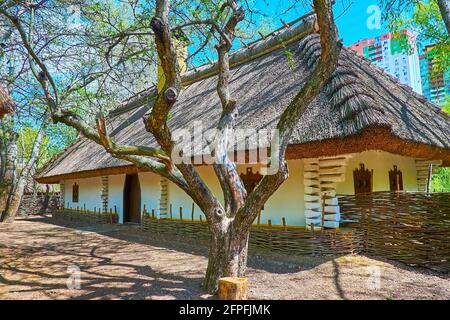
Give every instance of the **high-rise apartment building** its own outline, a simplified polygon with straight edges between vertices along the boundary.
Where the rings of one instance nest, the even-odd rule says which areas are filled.
[[[390,74],[396,77],[402,83],[410,86],[417,93],[422,94],[422,88],[419,61],[419,56],[417,46],[417,38],[412,32],[405,30],[399,36],[392,33],[386,33],[377,37],[364,39],[350,46],[350,49],[367,58]]]
[[[450,71],[443,71],[436,67],[436,54],[435,45],[430,45],[425,47],[422,55],[420,55],[420,63],[423,93],[429,101],[439,104],[443,103],[446,95],[450,95]]]

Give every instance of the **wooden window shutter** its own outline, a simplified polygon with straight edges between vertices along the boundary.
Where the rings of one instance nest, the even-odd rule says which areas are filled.
[[[248,194],[250,194],[261,180],[263,177],[259,172],[253,173],[253,169],[250,167],[248,167],[245,174],[244,173],[240,175],[240,177]],[[261,213],[262,212],[259,212],[258,217],[258,225],[260,225]],[[263,205],[262,210],[264,210],[264,206]]]
[[[371,193],[373,190],[373,170],[366,169],[364,164],[360,164],[360,168],[359,169],[355,169],[353,173],[355,194],[367,193]]]
[[[240,177],[248,193],[252,192],[253,190],[263,177],[259,172],[255,173],[254,174],[251,167],[247,168],[247,169],[245,174],[241,174]]]
[[[402,173],[395,164],[394,167],[394,169],[389,171],[390,191],[393,192],[399,191],[403,191],[403,184]]]
[[[76,183],[74,183],[72,193],[72,202],[74,203],[78,203],[79,201],[79,185]]]

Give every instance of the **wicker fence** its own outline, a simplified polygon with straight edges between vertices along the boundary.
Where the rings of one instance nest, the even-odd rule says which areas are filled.
[[[348,254],[357,252],[361,249],[361,244],[351,231],[346,233],[342,231],[332,231],[324,230],[315,232],[299,228],[288,228],[284,229],[261,227],[255,227],[251,230],[250,241],[250,249],[255,248],[297,255],[333,255]],[[156,235],[168,235],[185,240],[198,241],[206,243],[209,239],[209,231],[206,223],[189,221],[153,219],[147,215],[142,222],[142,229]]]
[[[339,201],[341,208],[343,221],[351,221],[349,225],[363,245],[362,252],[369,255],[383,257],[408,264],[434,268],[450,272],[450,194],[402,193],[377,192],[370,194],[340,197]]]
[[[412,265],[427,267],[450,272],[450,194],[400,193],[379,192],[365,195],[351,196],[341,196],[339,199],[342,215],[341,229],[316,231],[298,228],[253,227],[250,237],[250,249],[256,248],[296,255],[343,255],[353,253],[362,253],[378,257],[383,257]],[[174,219],[157,219],[145,211],[141,225],[142,229],[154,235],[163,237],[167,235],[185,240],[206,243],[210,237],[206,222]],[[76,221],[84,221],[90,223],[117,223],[118,215],[112,211],[105,213],[65,209],[54,214],[55,218]]]
[[[51,217],[57,221],[65,221],[79,223],[93,224],[97,223],[104,224],[118,224],[118,215],[117,211],[110,210],[109,212],[102,212],[99,208],[99,210],[93,211],[77,209],[59,209],[61,210],[54,211]]]

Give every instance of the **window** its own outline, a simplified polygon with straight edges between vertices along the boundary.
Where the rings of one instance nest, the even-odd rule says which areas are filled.
[[[250,167],[246,169],[246,174],[241,174],[240,176],[243,183],[247,192],[248,193],[252,192],[255,187],[259,183],[263,176],[257,172],[258,173],[253,173],[252,168]]]
[[[74,203],[78,203],[79,201],[79,185],[76,183],[74,183],[72,191],[72,202]]]
[[[353,173],[354,179],[354,184],[355,194],[367,193],[371,193],[373,190],[373,170],[370,170],[366,169],[364,164],[360,164],[360,168],[359,169],[355,169]]]
[[[398,166],[394,165],[394,169],[389,171],[390,191],[392,192],[401,191],[403,190],[403,186],[402,173],[397,167]]]
[[[253,173],[252,168],[248,167],[245,174],[241,174],[240,177],[248,194],[250,194],[263,177],[259,172]],[[261,213],[259,213],[258,218],[258,226],[260,222]],[[264,205],[262,209],[263,211],[264,209]]]

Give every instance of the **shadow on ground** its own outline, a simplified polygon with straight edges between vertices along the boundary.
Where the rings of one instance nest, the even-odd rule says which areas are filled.
[[[202,292],[202,279],[206,269],[208,248],[203,244],[184,243],[178,239],[159,239],[133,225],[87,225],[57,222],[49,217],[23,219],[12,225],[0,225],[0,299],[208,299],[215,298]],[[364,268],[372,263],[386,263],[382,260],[358,261],[345,257],[291,257],[271,252],[255,251],[249,255],[249,275],[252,285],[249,296],[260,299],[295,298],[353,299],[358,297],[383,298],[404,294],[405,289],[400,286],[380,292],[366,292],[367,273]],[[435,285],[417,281],[413,284],[427,294],[448,297],[448,293]],[[78,267],[80,271],[81,290],[69,289],[70,285],[76,285]],[[430,270],[413,270],[422,278],[430,275]],[[447,290],[448,276],[432,273],[433,277],[441,277]],[[392,268],[399,268],[409,272],[412,268],[396,263]],[[398,278],[397,273],[386,274],[386,280]],[[357,281],[357,288],[352,288]]]

